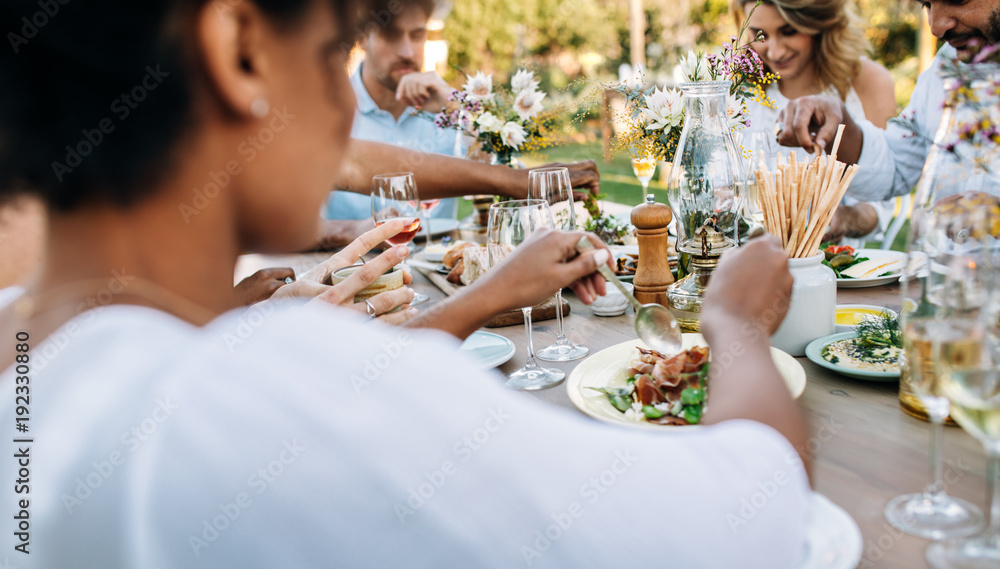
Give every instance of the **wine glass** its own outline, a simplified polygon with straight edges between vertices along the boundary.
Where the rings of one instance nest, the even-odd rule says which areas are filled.
[[[568,215],[554,217],[555,229],[572,231],[576,229],[573,193],[567,168],[563,167],[533,169],[529,173],[529,185],[528,198],[542,200],[550,204],[568,202]],[[562,289],[556,291],[557,338],[555,343],[537,351],[536,356],[540,359],[548,361],[569,361],[583,357],[589,353],[589,348],[569,341],[565,335],[562,309]]]
[[[759,200],[755,172],[760,166],[761,160],[773,170],[773,159],[772,154],[777,152],[773,146],[773,135],[760,131],[745,133],[737,148],[743,153],[746,177],[745,184],[746,190],[743,194],[742,216],[751,226],[763,226],[764,216]]]
[[[649,153],[645,153],[632,157],[631,161],[634,173],[642,187],[642,192],[640,204],[645,203],[648,189],[648,185],[654,175],[657,164],[657,159]]]
[[[441,200],[439,199],[434,199],[430,200],[424,200],[420,202],[420,208],[426,221],[425,227],[426,235],[426,239],[425,250],[432,245],[431,220],[430,214],[432,210],[438,206]]]
[[[982,443],[988,458],[988,503],[990,507],[989,523],[985,531],[976,537],[934,544],[927,548],[926,556],[929,564],[936,568],[983,567],[1000,567],[1000,493],[996,490],[1000,479],[1000,363],[997,332],[1000,327],[1000,294],[995,290],[998,283],[995,260],[996,249],[984,246],[971,258],[958,258],[949,269],[947,299],[950,309],[941,322],[951,334],[942,340],[936,351],[941,375],[940,390],[951,402],[951,417]]]
[[[547,203],[543,200],[514,200],[494,204],[490,207],[487,232],[487,248],[490,267],[494,267],[514,248],[540,229],[553,227],[553,220]],[[532,306],[521,308],[524,318],[528,352],[524,366],[508,375],[507,386],[518,390],[538,390],[561,383],[565,376],[564,372],[539,366],[535,360],[535,354],[533,345],[531,317]]]
[[[895,497],[885,506],[884,515],[889,522],[906,533],[932,539],[958,538],[975,534],[982,526],[983,514],[976,506],[947,494],[943,484],[942,444],[944,423],[950,412],[949,400],[941,392],[941,364],[961,357],[963,334],[954,321],[955,288],[959,284],[954,278],[948,279],[949,269],[968,247],[970,217],[985,208],[961,207],[962,202],[937,201],[918,190],[918,204],[911,220],[910,252],[903,277],[903,296],[913,302],[915,308],[902,313],[904,352],[900,360],[901,370],[900,401],[906,412],[917,413],[906,406],[923,407],[932,425],[930,456],[933,480],[922,492]],[[948,174],[938,173],[939,189],[944,190],[945,176],[954,184],[962,178],[957,170]]]
[[[371,206],[373,221],[377,226],[393,219],[403,219],[405,223],[403,230],[396,235],[387,239],[390,244],[397,245],[410,243],[421,227],[421,208],[414,176],[411,172],[400,172],[373,176],[371,195]],[[430,298],[423,294],[416,293],[411,305],[426,302]],[[409,268],[405,263],[401,263],[405,270]]]

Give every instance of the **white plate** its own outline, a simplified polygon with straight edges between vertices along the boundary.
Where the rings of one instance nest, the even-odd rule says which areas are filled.
[[[460,223],[457,219],[443,218],[430,218],[429,223],[431,235],[435,236],[451,232],[457,229]],[[423,235],[423,230],[418,234]]]
[[[845,511],[818,492],[813,492],[810,507],[809,519],[806,528],[807,553],[799,569],[854,569],[861,560],[863,546],[861,532],[852,517]]]
[[[483,369],[489,369],[499,366],[511,359],[517,350],[511,340],[499,335],[483,331],[476,331],[463,342],[461,349],[471,355],[478,360]]]
[[[859,279],[841,278],[836,279],[838,288],[860,288],[878,286],[894,282],[899,279],[903,272],[903,268],[907,258],[906,254],[898,251],[867,249],[860,249],[855,251],[856,257],[866,257],[870,259],[884,259],[888,261],[898,260],[903,262],[893,274],[888,276]]]
[[[624,414],[613,407],[605,395],[587,388],[614,387],[626,385],[628,363],[638,355],[637,346],[646,347],[640,340],[636,339],[612,346],[590,356],[574,368],[566,383],[567,392],[574,405],[586,414],[599,420],[620,425],[624,424],[638,428],[669,431],[671,427],[650,423],[645,421],[637,422],[625,419]],[[800,363],[785,352],[772,347],[771,352],[773,360],[794,397],[798,398],[804,390],[806,382],[806,374]],[[683,348],[687,349],[696,346],[708,345],[701,335],[686,333],[683,337]]]

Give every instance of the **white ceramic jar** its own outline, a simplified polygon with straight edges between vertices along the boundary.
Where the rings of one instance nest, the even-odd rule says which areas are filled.
[[[806,347],[812,340],[835,333],[835,320],[837,287],[835,274],[830,268],[822,264],[825,255],[821,252],[810,257],[789,259],[789,269],[794,279],[792,294],[786,317],[771,339],[771,345],[794,356],[804,356]]]

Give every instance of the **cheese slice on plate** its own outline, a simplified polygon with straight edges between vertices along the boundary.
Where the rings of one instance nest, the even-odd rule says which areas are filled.
[[[840,272],[842,276],[858,279],[873,278],[888,272],[895,273],[902,269],[904,261],[900,259],[886,259],[870,259],[852,266]]]

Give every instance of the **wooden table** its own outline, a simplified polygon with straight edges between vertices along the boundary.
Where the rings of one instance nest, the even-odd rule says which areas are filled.
[[[882,383],[860,381],[841,376],[800,357],[807,376],[807,387],[799,400],[806,412],[813,435],[809,446],[814,453],[814,488],[844,508],[854,519],[862,531],[863,551],[858,567],[913,569],[929,567],[923,557],[928,540],[903,534],[885,522],[882,511],[886,503],[895,496],[922,490],[931,478],[929,462],[930,425],[905,414],[898,405],[898,382]],[[958,427],[947,427],[945,435],[944,453],[946,489],[951,494],[965,499],[982,508],[986,507],[986,460],[981,444]],[[573,311],[565,321],[567,335],[573,341],[588,346],[592,353],[635,337],[631,322],[632,309],[622,316],[610,318],[597,317],[571,294],[566,294]],[[839,289],[838,303],[874,304],[899,310],[901,297],[898,285],[861,289]],[[488,330],[511,339],[517,348],[514,358],[499,368],[503,372],[513,371],[523,363],[526,353],[523,325]],[[538,398],[555,405],[573,408],[564,384],[537,392],[525,392],[525,396]],[[555,340],[556,320],[536,323],[533,329],[536,348],[544,347]],[[414,285],[434,300],[443,296],[417,275]],[[581,360],[562,363],[543,362],[545,366],[562,369],[568,374]]]
[[[929,541],[903,534],[885,522],[882,512],[886,502],[897,495],[920,491],[930,480],[929,458],[930,424],[910,417],[898,407],[898,383],[880,383],[855,380],[833,373],[803,357],[797,358],[807,373],[807,386],[800,400],[809,420],[813,435],[810,445],[814,455],[814,488],[845,509],[855,519],[863,535],[863,553],[859,568],[915,569],[928,567],[923,555]],[[985,455],[980,443],[957,427],[946,428],[944,450],[946,491],[985,509]],[[564,321],[569,339],[588,346],[592,353],[635,337],[631,322],[631,308],[625,315],[611,318],[597,317],[585,306],[568,293],[573,313]],[[901,302],[898,284],[871,288],[838,290],[838,302],[880,305],[898,310]],[[239,278],[265,266],[289,266],[301,273],[326,257],[320,254],[278,257],[246,256],[236,270]],[[514,341],[518,353],[499,370],[507,373],[520,366],[526,355],[523,325],[489,329]],[[555,405],[573,408],[563,383],[545,391],[525,393],[524,397],[536,397]],[[534,341],[539,348],[555,340],[555,319],[534,324]],[[430,296],[433,303],[445,296],[420,274],[415,272],[413,287]],[[580,360],[563,363],[545,363],[569,373]]]

